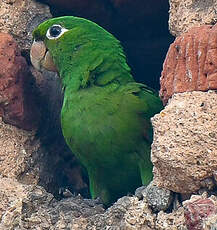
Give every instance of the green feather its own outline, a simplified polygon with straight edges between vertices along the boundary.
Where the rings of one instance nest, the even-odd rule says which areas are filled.
[[[151,89],[144,85],[135,82],[130,72],[130,69],[126,62],[126,58],[120,43],[115,37],[93,22],[80,18],[67,16],[58,18],[51,19],[41,24],[34,30],[33,35],[34,39],[44,41],[59,72],[64,90],[64,100],[61,115],[61,121],[63,134],[68,145],[76,156],[86,168],[88,172],[90,183],[90,191],[93,198],[100,197],[105,204],[110,204],[120,197],[128,193],[133,191],[142,184],[146,184],[152,179],[152,165],[150,159],[150,147],[152,140],[152,130],[150,119],[154,114],[159,112],[163,107],[159,98]],[[46,36],[47,31],[53,24],[60,25],[69,30],[57,39],[48,39]]]

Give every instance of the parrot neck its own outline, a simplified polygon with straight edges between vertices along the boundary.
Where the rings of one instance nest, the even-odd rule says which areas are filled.
[[[73,92],[86,88],[93,86],[97,86],[101,87],[106,86],[115,82],[121,85],[125,85],[129,82],[135,81],[134,80],[130,72],[130,69],[125,60],[125,56],[118,58],[112,57],[104,58],[102,59],[101,57],[90,60],[89,64],[85,63],[82,63],[82,61],[76,60],[76,63],[68,65],[63,65],[67,68],[60,68],[61,70],[59,73],[62,80],[62,84],[65,89],[70,87],[70,91]]]

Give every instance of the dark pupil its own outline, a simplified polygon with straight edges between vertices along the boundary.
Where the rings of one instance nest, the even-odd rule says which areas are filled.
[[[50,35],[53,37],[57,37],[61,32],[61,27],[57,26],[54,26],[50,28]]]

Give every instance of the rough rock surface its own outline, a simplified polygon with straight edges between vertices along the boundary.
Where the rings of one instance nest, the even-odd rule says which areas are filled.
[[[36,186],[30,186],[24,185],[19,183],[15,180],[7,178],[0,178],[0,229],[69,229],[86,229],[81,227],[86,225],[86,218],[90,216],[104,211],[101,206],[92,207],[85,203],[82,203],[82,199],[78,198],[77,199],[73,198],[57,202],[52,195],[46,192],[43,188]]]
[[[32,34],[31,36],[32,31],[38,24],[47,19],[51,17],[50,10],[49,12],[49,7],[43,4],[37,2],[33,0],[0,0],[0,31],[10,33],[17,41],[21,50],[29,50],[30,46],[32,42]]]
[[[217,215],[215,214],[216,215],[212,215],[207,218],[203,223],[203,230],[216,230],[217,228]]]
[[[171,45],[169,49],[163,66],[163,70],[161,74],[160,83],[161,84],[160,95],[165,105],[168,100],[174,93],[190,91],[198,91],[196,90],[206,91],[210,89],[217,89],[217,75],[216,71],[217,65],[217,49],[216,45],[217,39],[217,25],[213,26],[204,25],[199,27],[195,27],[191,29],[187,32],[176,38],[176,40]]]
[[[15,229],[17,226],[19,222],[21,216],[20,216],[22,208],[22,201],[26,195],[25,191],[25,187],[14,180],[13,179],[5,178],[0,177],[0,225],[0,229]]]
[[[179,193],[191,193],[203,188],[212,189],[214,185],[212,178],[217,168],[217,125],[217,93],[214,91],[203,92],[196,91],[192,92],[188,92],[175,94],[161,113],[156,115],[151,119],[154,127],[154,140],[152,146],[152,157],[154,176],[154,183],[161,187],[163,187]]]
[[[154,230],[174,230],[191,230],[187,228],[185,221],[184,215],[184,211],[183,207],[181,207],[175,211],[168,213],[161,211],[158,213],[157,218],[155,223],[155,227]],[[146,230],[145,228],[144,230]]]
[[[33,93],[32,82],[33,82],[33,78],[28,68],[25,58],[21,56],[20,51],[16,43],[12,37],[8,34],[4,33],[0,33],[0,97],[0,116],[3,117],[3,121],[14,125],[21,128],[29,130],[36,128],[38,126],[40,115],[38,108],[36,104],[36,97]]]
[[[205,24],[215,24],[217,20],[217,1],[215,0],[184,0],[186,1],[180,0],[169,0],[170,5],[169,26],[170,31],[172,35],[177,36],[178,36],[182,33],[195,26],[199,26]]]
[[[35,138],[35,132],[30,132],[19,129],[11,125],[3,123],[1,120],[0,125],[0,147],[1,145],[0,152],[0,175],[11,178],[14,178],[24,183],[31,184],[37,184],[39,180],[39,168],[43,168],[43,164],[40,160],[42,154],[39,150],[40,144]]]
[[[168,209],[171,204],[173,200],[173,195],[171,191],[163,188],[160,188],[156,186],[151,182],[142,192],[143,197],[146,199],[149,205],[153,210],[154,212],[165,211]]]
[[[160,230],[173,230],[178,229],[186,230],[183,208],[180,208],[172,213],[168,214],[162,212],[154,215],[144,199],[139,201],[136,197],[124,197],[120,199],[112,206],[105,211],[101,205],[92,204],[79,196],[65,199],[58,201],[50,194],[48,193],[42,188],[38,186],[26,185],[21,184],[12,179],[0,177],[0,229],[29,229],[71,229],[76,230],[111,229],[138,230],[136,229],[147,230],[157,229]]]
[[[197,196],[192,196],[191,199],[184,202],[183,203],[184,211],[184,215],[186,220],[186,224],[189,230],[203,230],[204,228],[203,224],[207,219],[209,217],[217,214],[217,201],[215,196],[212,196],[208,198],[207,197],[203,197],[196,195]]]

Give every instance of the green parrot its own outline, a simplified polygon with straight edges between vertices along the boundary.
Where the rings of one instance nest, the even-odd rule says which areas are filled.
[[[150,160],[150,149],[153,133],[150,118],[162,109],[162,104],[159,98],[154,91],[145,85],[140,83],[136,83],[131,74],[129,66],[127,64],[125,55],[119,41],[111,34],[98,25],[86,19],[72,16],[65,16],[47,20],[34,29],[33,34],[34,41],[30,53],[31,60],[34,67],[38,69],[45,68],[48,70],[58,72],[61,80],[64,97],[61,113],[61,125],[64,138],[71,150],[87,170],[90,184],[90,193],[92,198],[100,198],[105,205],[109,205],[122,196],[130,192],[134,192],[137,187],[148,184],[152,178],[152,164]]]

